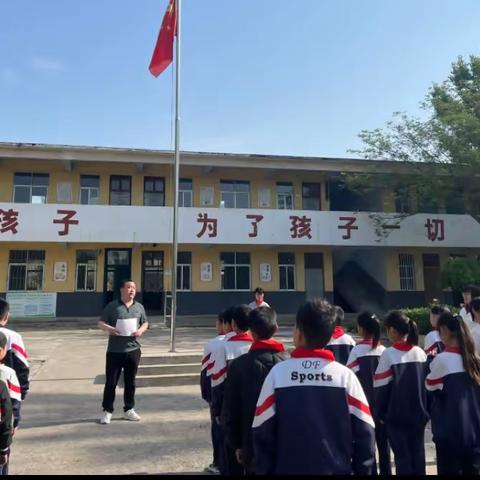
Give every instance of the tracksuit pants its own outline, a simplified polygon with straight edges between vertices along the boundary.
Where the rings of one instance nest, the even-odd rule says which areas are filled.
[[[114,409],[115,392],[120,376],[122,369],[124,373],[124,411],[134,408],[135,402],[135,380],[141,356],[140,348],[127,353],[107,352],[106,357],[106,380],[102,405],[103,409],[108,412],[113,413]]]
[[[210,406],[211,428],[211,435],[213,451],[213,464],[219,468],[222,462],[221,455],[221,451],[223,447],[221,426],[217,424],[211,407]]]
[[[457,445],[456,445],[436,443],[437,469],[437,475],[461,476],[480,476],[480,450],[475,451],[461,448]]]
[[[387,425],[387,434],[390,445],[394,455],[396,470],[396,475],[426,475],[425,449],[424,442],[425,424],[422,427]]]
[[[375,466],[374,471],[381,476],[391,476],[391,468],[390,447],[388,443],[387,430],[384,424],[379,423],[381,422],[375,421],[375,431],[376,443],[378,451],[379,461],[378,466],[375,461]]]

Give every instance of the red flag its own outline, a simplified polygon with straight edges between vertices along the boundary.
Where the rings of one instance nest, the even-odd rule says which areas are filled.
[[[169,0],[169,4],[165,13],[150,64],[149,69],[152,75],[157,77],[173,62],[173,49],[174,37],[176,36],[177,14],[176,16],[175,0]]]

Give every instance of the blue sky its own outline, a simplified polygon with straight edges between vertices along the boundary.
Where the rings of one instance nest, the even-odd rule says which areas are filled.
[[[361,130],[383,126],[395,111],[405,111],[415,115],[421,114],[419,105],[433,81],[442,81],[448,76],[452,62],[460,55],[480,54],[480,0],[183,0],[182,121],[182,150],[345,157],[348,150],[360,146],[357,135]],[[169,149],[173,147],[172,122],[173,77],[171,67],[156,79],[147,70],[167,0],[2,0],[0,6],[0,141]]]

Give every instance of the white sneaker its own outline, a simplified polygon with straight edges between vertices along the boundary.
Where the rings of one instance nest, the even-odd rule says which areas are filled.
[[[141,417],[133,410],[135,409],[129,409],[131,410],[127,410],[124,414],[124,418],[129,420],[132,421],[140,421],[141,419]]]
[[[100,420],[100,424],[109,424],[111,420],[112,416],[112,413],[105,411],[104,411]]]

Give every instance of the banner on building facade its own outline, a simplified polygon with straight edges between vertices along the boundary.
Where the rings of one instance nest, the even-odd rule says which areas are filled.
[[[179,208],[179,244],[229,244],[357,246],[480,248],[480,225],[471,215],[435,214],[421,214],[409,215],[389,213],[279,210],[273,209]],[[0,204],[0,242],[30,242],[167,243],[172,242],[172,207],[68,205]]]
[[[33,317],[56,317],[56,308],[57,294],[55,293],[37,292],[8,292],[6,295],[6,299],[10,306],[10,318]]]

